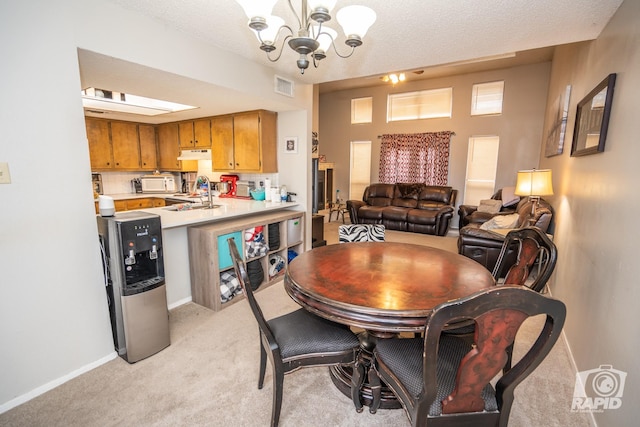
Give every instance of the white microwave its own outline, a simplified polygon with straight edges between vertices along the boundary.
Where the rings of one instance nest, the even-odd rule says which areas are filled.
[[[175,177],[168,175],[150,175],[146,176],[143,176],[140,178],[142,191],[144,193],[162,193],[175,192],[176,190]]]

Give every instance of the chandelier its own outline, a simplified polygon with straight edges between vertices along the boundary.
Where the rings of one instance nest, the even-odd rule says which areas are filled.
[[[349,58],[358,46],[362,45],[362,39],[371,25],[376,21],[376,13],[368,7],[356,5],[344,7],[337,12],[336,19],[342,27],[346,37],[345,44],[352,49],[346,54],[341,54],[335,46],[337,32],[331,28],[322,24],[332,19],[330,13],[338,0],[301,0],[301,9],[299,14],[292,4],[292,0],[287,0],[289,7],[297,19],[298,31],[285,24],[284,19],[272,15],[273,7],[278,0],[236,0],[243,8],[249,20],[248,25],[255,32],[260,44],[260,49],[264,51],[271,62],[275,62],[279,60],[284,49],[284,44],[288,41],[288,46],[300,55],[296,63],[302,74],[310,66],[309,54],[315,68],[319,67],[318,62],[326,57],[328,49],[332,48],[340,58]],[[277,50],[278,39],[284,34],[278,55],[272,58],[272,52]]]

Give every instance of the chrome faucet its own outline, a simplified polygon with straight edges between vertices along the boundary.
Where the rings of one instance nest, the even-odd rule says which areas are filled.
[[[209,178],[205,175],[201,175],[196,178],[196,187],[200,181],[201,177],[207,185],[208,191],[208,198],[207,202],[203,202],[203,208],[206,209],[211,209],[214,207],[212,197],[213,189],[211,188],[211,184]]]

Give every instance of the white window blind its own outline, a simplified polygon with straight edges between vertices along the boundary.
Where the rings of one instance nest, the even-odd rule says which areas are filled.
[[[464,204],[474,205],[478,205],[481,200],[490,198],[494,191],[498,156],[499,140],[499,136],[480,136],[478,137],[471,137],[469,141],[465,187]]]
[[[472,90],[472,96],[471,115],[482,115],[501,114],[502,112],[504,85],[504,81],[493,82],[478,84],[474,84]]]
[[[405,120],[412,120],[434,118],[450,118],[452,114],[452,88],[443,88],[430,90],[392,94],[388,94],[387,119],[388,122]]]
[[[351,100],[351,124],[372,123],[372,97],[366,97],[362,98],[356,98]]]

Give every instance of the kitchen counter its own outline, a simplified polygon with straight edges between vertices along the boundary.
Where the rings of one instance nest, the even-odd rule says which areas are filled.
[[[161,216],[162,230],[173,228],[219,221],[257,214],[270,211],[292,208],[300,205],[296,202],[286,202],[276,203],[268,201],[260,201],[245,199],[212,197],[213,204],[220,206],[212,209],[196,209],[180,211],[174,210],[170,207],[144,208],[140,210]],[[200,203],[208,199],[204,197],[189,197],[185,195],[177,196],[173,193],[169,194],[163,193],[125,193],[121,194],[108,194],[115,200],[142,198],[168,198],[176,200],[183,200],[187,203]]]
[[[279,203],[241,199],[213,197],[213,204],[221,206],[213,209],[195,209],[182,211],[168,210],[172,207],[143,208],[138,210],[159,215],[161,219],[165,275],[168,308],[171,309],[188,302],[192,302],[189,248],[187,230],[189,226],[224,221],[246,217],[249,223],[250,217],[268,212],[293,208],[300,205],[296,202],[283,202]],[[201,203],[200,198],[190,198],[186,195],[176,196],[172,193],[163,193],[159,194],[149,193],[126,193],[122,194],[107,194],[115,200],[143,198],[166,198],[182,200],[193,203]],[[212,258],[217,259],[217,254],[211,254]]]

